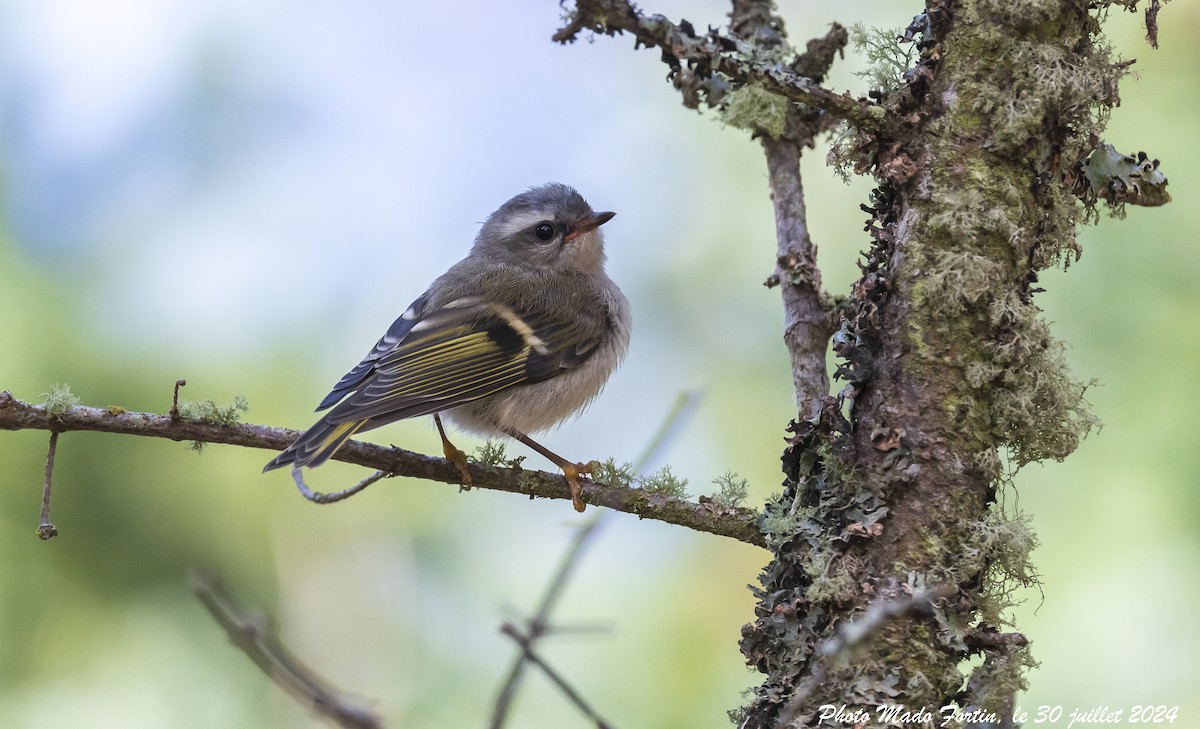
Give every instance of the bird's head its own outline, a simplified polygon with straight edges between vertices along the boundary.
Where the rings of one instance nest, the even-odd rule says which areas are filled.
[[[614,216],[613,212],[595,212],[581,195],[571,187],[557,183],[549,183],[531,189],[507,201],[487,219],[476,238],[472,254],[481,254],[513,264],[557,271],[576,271],[584,273],[598,273],[602,271],[605,258],[602,235],[598,228]]]

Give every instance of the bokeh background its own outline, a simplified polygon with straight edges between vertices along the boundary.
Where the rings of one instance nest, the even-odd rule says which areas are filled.
[[[552,45],[560,10],[556,1],[430,3],[134,0],[6,0],[0,11],[0,387],[33,402],[57,382],[68,383],[86,404],[165,412],[175,379],[186,377],[185,400],[248,398],[248,421],[305,428],[315,404],[431,279],[464,254],[481,219],[510,195],[547,179],[568,182],[618,217],[607,226],[611,271],[631,298],[637,318],[630,357],[588,414],[545,439],[568,456],[635,459],[682,389],[702,391],[699,406],[663,455],[696,497],[727,469],[747,477],[754,505],[779,487],[778,457],[792,405],[777,293],[760,285],[773,268],[773,227],[760,149],[743,134],[681,107],[655,52],[633,52],[630,38]],[[0,725],[7,727],[306,727],[322,723],[270,683],[232,646],[189,592],[188,570],[202,565],[271,617],[299,657],[377,709],[390,727],[483,726],[514,649],[497,626],[531,611],[581,519],[568,506],[414,481],[387,480],[343,504],[318,508],[299,498],[285,473],[259,474],[270,453],[212,445],[200,456],[173,442],[72,432],[59,439],[53,518],[62,535],[46,543],[35,538],[46,433],[0,432]],[[1120,54],[1138,59],[1106,136],[1119,148],[1162,158],[1175,203],[1084,229],[1082,261],[1043,277],[1042,304],[1078,376],[1101,382],[1088,395],[1104,424],[1068,461],[1026,467],[1009,499],[1030,514],[1043,546],[1034,554],[1044,582],[1014,614],[1041,662],[1020,705],[1077,708],[1181,705],[1177,726],[1200,726],[1198,588],[1200,460],[1196,439],[1200,259],[1192,226],[1200,156],[1200,7],[1176,2],[1162,11],[1161,51],[1148,48],[1137,17],[1114,13],[1108,29]],[[599,531],[556,613],[566,632],[544,643],[543,652],[615,726],[718,727],[758,676],[744,668],[736,646],[763,551],[618,514]],[[867,181],[837,182],[816,150],[805,159],[812,224],[828,289],[843,293],[855,278]],[[831,21],[903,28],[916,5],[850,0],[839,3],[782,3],[794,41],[822,33]],[[538,673],[528,675],[510,727],[586,727],[588,723]],[[728,6],[714,0],[656,0],[645,7],[702,26],[723,23]],[[426,421],[394,425],[369,437],[436,454],[436,434]],[[313,486],[334,489],[362,475],[337,463],[314,474]],[[860,92],[854,55],[838,65],[832,86]]]

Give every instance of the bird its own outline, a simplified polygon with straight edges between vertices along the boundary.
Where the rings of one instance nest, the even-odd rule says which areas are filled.
[[[316,408],[327,413],[266,465],[263,472],[290,465],[298,479],[301,467],[315,468],[329,459],[354,434],[408,418],[432,415],[447,458],[458,468],[465,486],[471,483],[465,454],[450,442],[442,421],[442,416],[461,429],[490,437],[511,436],[553,462],[566,476],[575,510],[586,509],[578,476],[592,471],[596,464],[571,462],[533,440],[528,433],[548,430],[581,411],[594,400],[628,351],[632,320],[629,301],[605,271],[606,254],[600,227],[614,217],[614,211],[596,212],[573,187],[553,182],[526,189],[500,206],[483,222],[466,257],[438,277],[394,322],[360,362],[347,372]]]

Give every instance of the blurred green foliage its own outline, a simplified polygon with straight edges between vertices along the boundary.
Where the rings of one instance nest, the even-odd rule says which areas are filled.
[[[295,652],[337,685],[375,702],[389,726],[480,726],[514,650],[498,632],[500,621],[531,610],[579,519],[567,506],[398,479],[384,481],[343,504],[317,508],[298,497],[285,474],[259,474],[270,453],[215,446],[198,455],[175,443],[74,431],[59,438],[52,516],[62,535],[46,543],[35,538],[46,433],[0,431],[0,711],[4,727],[317,727],[321,722],[272,686],[226,640],[188,591],[187,571],[200,565],[220,575],[242,602],[265,609]],[[1135,17],[1114,14],[1111,29],[1119,52],[1138,59],[1106,138],[1119,148],[1161,157],[1175,203],[1083,230],[1083,260],[1043,278],[1039,298],[1077,376],[1104,383],[1088,395],[1105,426],[1064,462],[1024,468],[1009,494],[1033,520],[1042,583],[1014,613],[1039,662],[1023,707],[1178,704],[1190,723],[1200,714],[1200,630],[1196,626],[1200,454],[1189,430],[1198,400],[1200,259],[1190,221],[1200,157],[1194,109],[1200,108],[1200,49],[1186,32],[1200,24],[1200,7],[1175,2],[1161,14],[1161,51],[1149,51]],[[538,175],[589,174],[624,206],[609,239],[614,271],[633,300],[638,323],[630,359],[590,413],[549,438],[561,452],[625,461],[649,438],[679,384],[702,383],[706,395],[698,417],[668,451],[674,479],[708,483],[730,468],[744,475],[753,507],[779,484],[778,459],[793,406],[777,294],[760,286],[773,266],[773,229],[760,150],[743,135],[681,110],[651,57],[614,43],[560,50],[546,42],[558,9],[552,1],[518,43],[540,64],[572,63],[580,83],[630,90],[604,99],[603,123],[559,140],[558,119],[531,114],[524,94],[486,118],[455,119],[458,144],[484,139],[475,167],[388,168],[389,175],[415,174],[431,189],[459,191],[477,176],[527,164]],[[395,249],[343,279],[332,269],[322,287],[296,292],[268,322],[188,300],[198,288],[251,296],[297,271],[279,258],[228,260],[244,268],[234,280],[193,282],[204,247],[165,256],[166,293],[147,299],[137,262],[161,255],[160,238],[132,223],[117,244],[106,227],[83,234],[77,251],[38,247],[14,225],[0,239],[0,387],[30,401],[61,381],[88,405],[167,412],[175,379],[187,377],[189,398],[227,404],[242,394],[254,404],[243,420],[303,427],[310,407],[424,284],[395,284],[388,305],[345,288],[418,269],[434,274],[469,244],[469,219],[438,245],[451,258],[422,261],[429,246],[397,229]],[[543,652],[616,726],[716,727],[755,677],[744,669],[735,644],[753,603],[746,589],[766,556],[757,549],[621,515],[608,522],[567,592],[556,619],[566,628],[605,628],[555,635]],[[855,276],[867,182],[837,183],[816,149],[805,160],[809,205],[827,288],[844,292]],[[548,683],[529,675],[511,726],[587,727]],[[411,421],[372,433],[378,440],[437,454],[437,437],[428,423]],[[902,8],[864,2],[820,11],[887,27],[907,24]],[[513,152],[489,135],[496,125],[531,128],[558,156]],[[134,336],[115,303],[124,296],[163,325]],[[331,463],[314,474],[315,488],[347,486],[361,476],[354,468]],[[0,157],[5,194],[45,195],[15,173],[11,157]],[[173,91],[228,112],[221,84]],[[808,8],[784,6],[797,41],[828,21],[805,20]],[[667,2],[661,11],[717,23],[724,6],[680,9]],[[297,323],[282,314],[320,296],[322,316]],[[257,165],[226,193],[225,203],[267,178]],[[270,43],[229,31],[218,45],[234,60],[239,44]],[[401,137],[399,158],[429,143],[426,130]],[[331,230],[319,266],[334,265],[341,239]],[[831,85],[859,89],[849,58]],[[202,215],[183,215],[166,226],[204,230]],[[387,63],[398,88],[407,61],[387,57]],[[370,199],[350,168],[341,184]],[[230,61],[224,73],[268,73]],[[488,84],[514,83],[496,68]],[[486,53],[504,57],[500,34]],[[357,94],[403,95],[396,87]],[[356,73],[331,62],[328,73]],[[217,131],[240,125],[234,114]]]

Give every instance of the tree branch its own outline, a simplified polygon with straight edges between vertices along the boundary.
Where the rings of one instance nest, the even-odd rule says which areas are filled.
[[[504,725],[526,665],[532,654],[533,644],[550,630],[549,616],[562,593],[585,547],[601,522],[599,512],[579,527],[571,544],[561,560],[560,565],[543,597],[537,612],[528,622],[523,641],[517,640],[523,649],[515,660],[501,689],[497,696],[489,725],[490,729],[501,729]],[[502,630],[511,626],[506,623]],[[510,637],[518,638],[510,633]]]
[[[58,536],[58,530],[50,520],[51,490],[53,469],[59,432],[51,429],[44,477],[42,503],[39,524],[36,533],[39,538],[45,540]]]
[[[789,352],[799,419],[816,419],[829,390],[825,353],[833,328],[828,295],[823,291],[816,256],[816,247],[809,234],[800,163],[802,151],[822,128],[820,115],[802,106],[790,106],[782,133],[773,134],[764,129],[756,130],[765,154],[776,225],[777,267],[767,282],[768,286],[780,285],[784,307],[784,340]],[[734,0],[730,16],[732,29],[738,36],[758,38],[760,44],[769,48],[785,47],[782,19],[775,15],[773,4],[768,0]],[[791,65],[816,81],[822,79],[848,40],[848,33],[839,25],[835,24],[825,36],[811,40],[806,49]]]
[[[699,36],[689,23],[674,24],[662,15],[644,15],[626,0],[576,0],[575,7],[564,26],[554,34],[553,41],[564,44],[574,42],[583,30],[610,36],[626,32],[633,35],[637,44],[662,49],[664,62],[672,67],[671,78],[694,103],[686,103],[694,108],[702,91],[714,104],[713,92],[720,90],[721,84],[712,84],[713,73],[719,73],[737,84],[755,84],[770,92],[795,102],[818,108],[832,118],[846,121],[860,130],[877,129],[886,119],[881,110],[867,103],[822,87],[813,78],[799,74],[793,66],[755,53],[753,46],[740,38],[720,34],[714,30]],[[685,73],[681,61],[688,63]]]
[[[829,389],[826,361],[826,349],[833,330],[830,308],[826,303],[816,259],[816,247],[809,236],[800,166],[801,143],[791,139],[775,139],[765,136],[761,139],[766,158],[776,222],[777,267],[767,285],[779,283],[784,305],[784,340],[790,355],[794,390],[800,419],[816,418]]]
[[[83,406],[68,407],[50,414],[46,407],[25,403],[5,391],[0,392],[0,430],[36,429],[62,432],[83,430],[277,450],[281,450],[301,434],[297,430],[251,424],[219,425],[152,413],[126,411],[116,406],[105,409]],[[698,504],[633,488],[583,482],[583,498],[587,503],[736,540],[765,547],[756,512],[743,508],[725,508],[712,504]],[[350,440],[334,455],[333,459],[383,471],[389,474],[460,485],[461,474],[451,462],[398,448]],[[571,499],[569,487],[563,475],[515,468],[486,467],[472,462],[469,467],[474,487],[510,492],[538,498]]]
[[[551,681],[556,684],[565,696],[587,717],[596,724],[597,729],[612,729],[612,725],[604,721],[586,701],[550,666],[534,651],[532,643],[534,637],[525,635],[515,626],[510,623],[505,623],[501,628],[501,632],[515,641],[521,648],[525,659],[542,670]]]
[[[193,574],[193,585],[196,596],[228,636],[231,642],[254,662],[262,672],[297,700],[345,729],[380,729],[382,721],[369,710],[354,704],[306,667],[280,642],[261,617],[248,615],[245,611],[213,576],[200,570]]]

